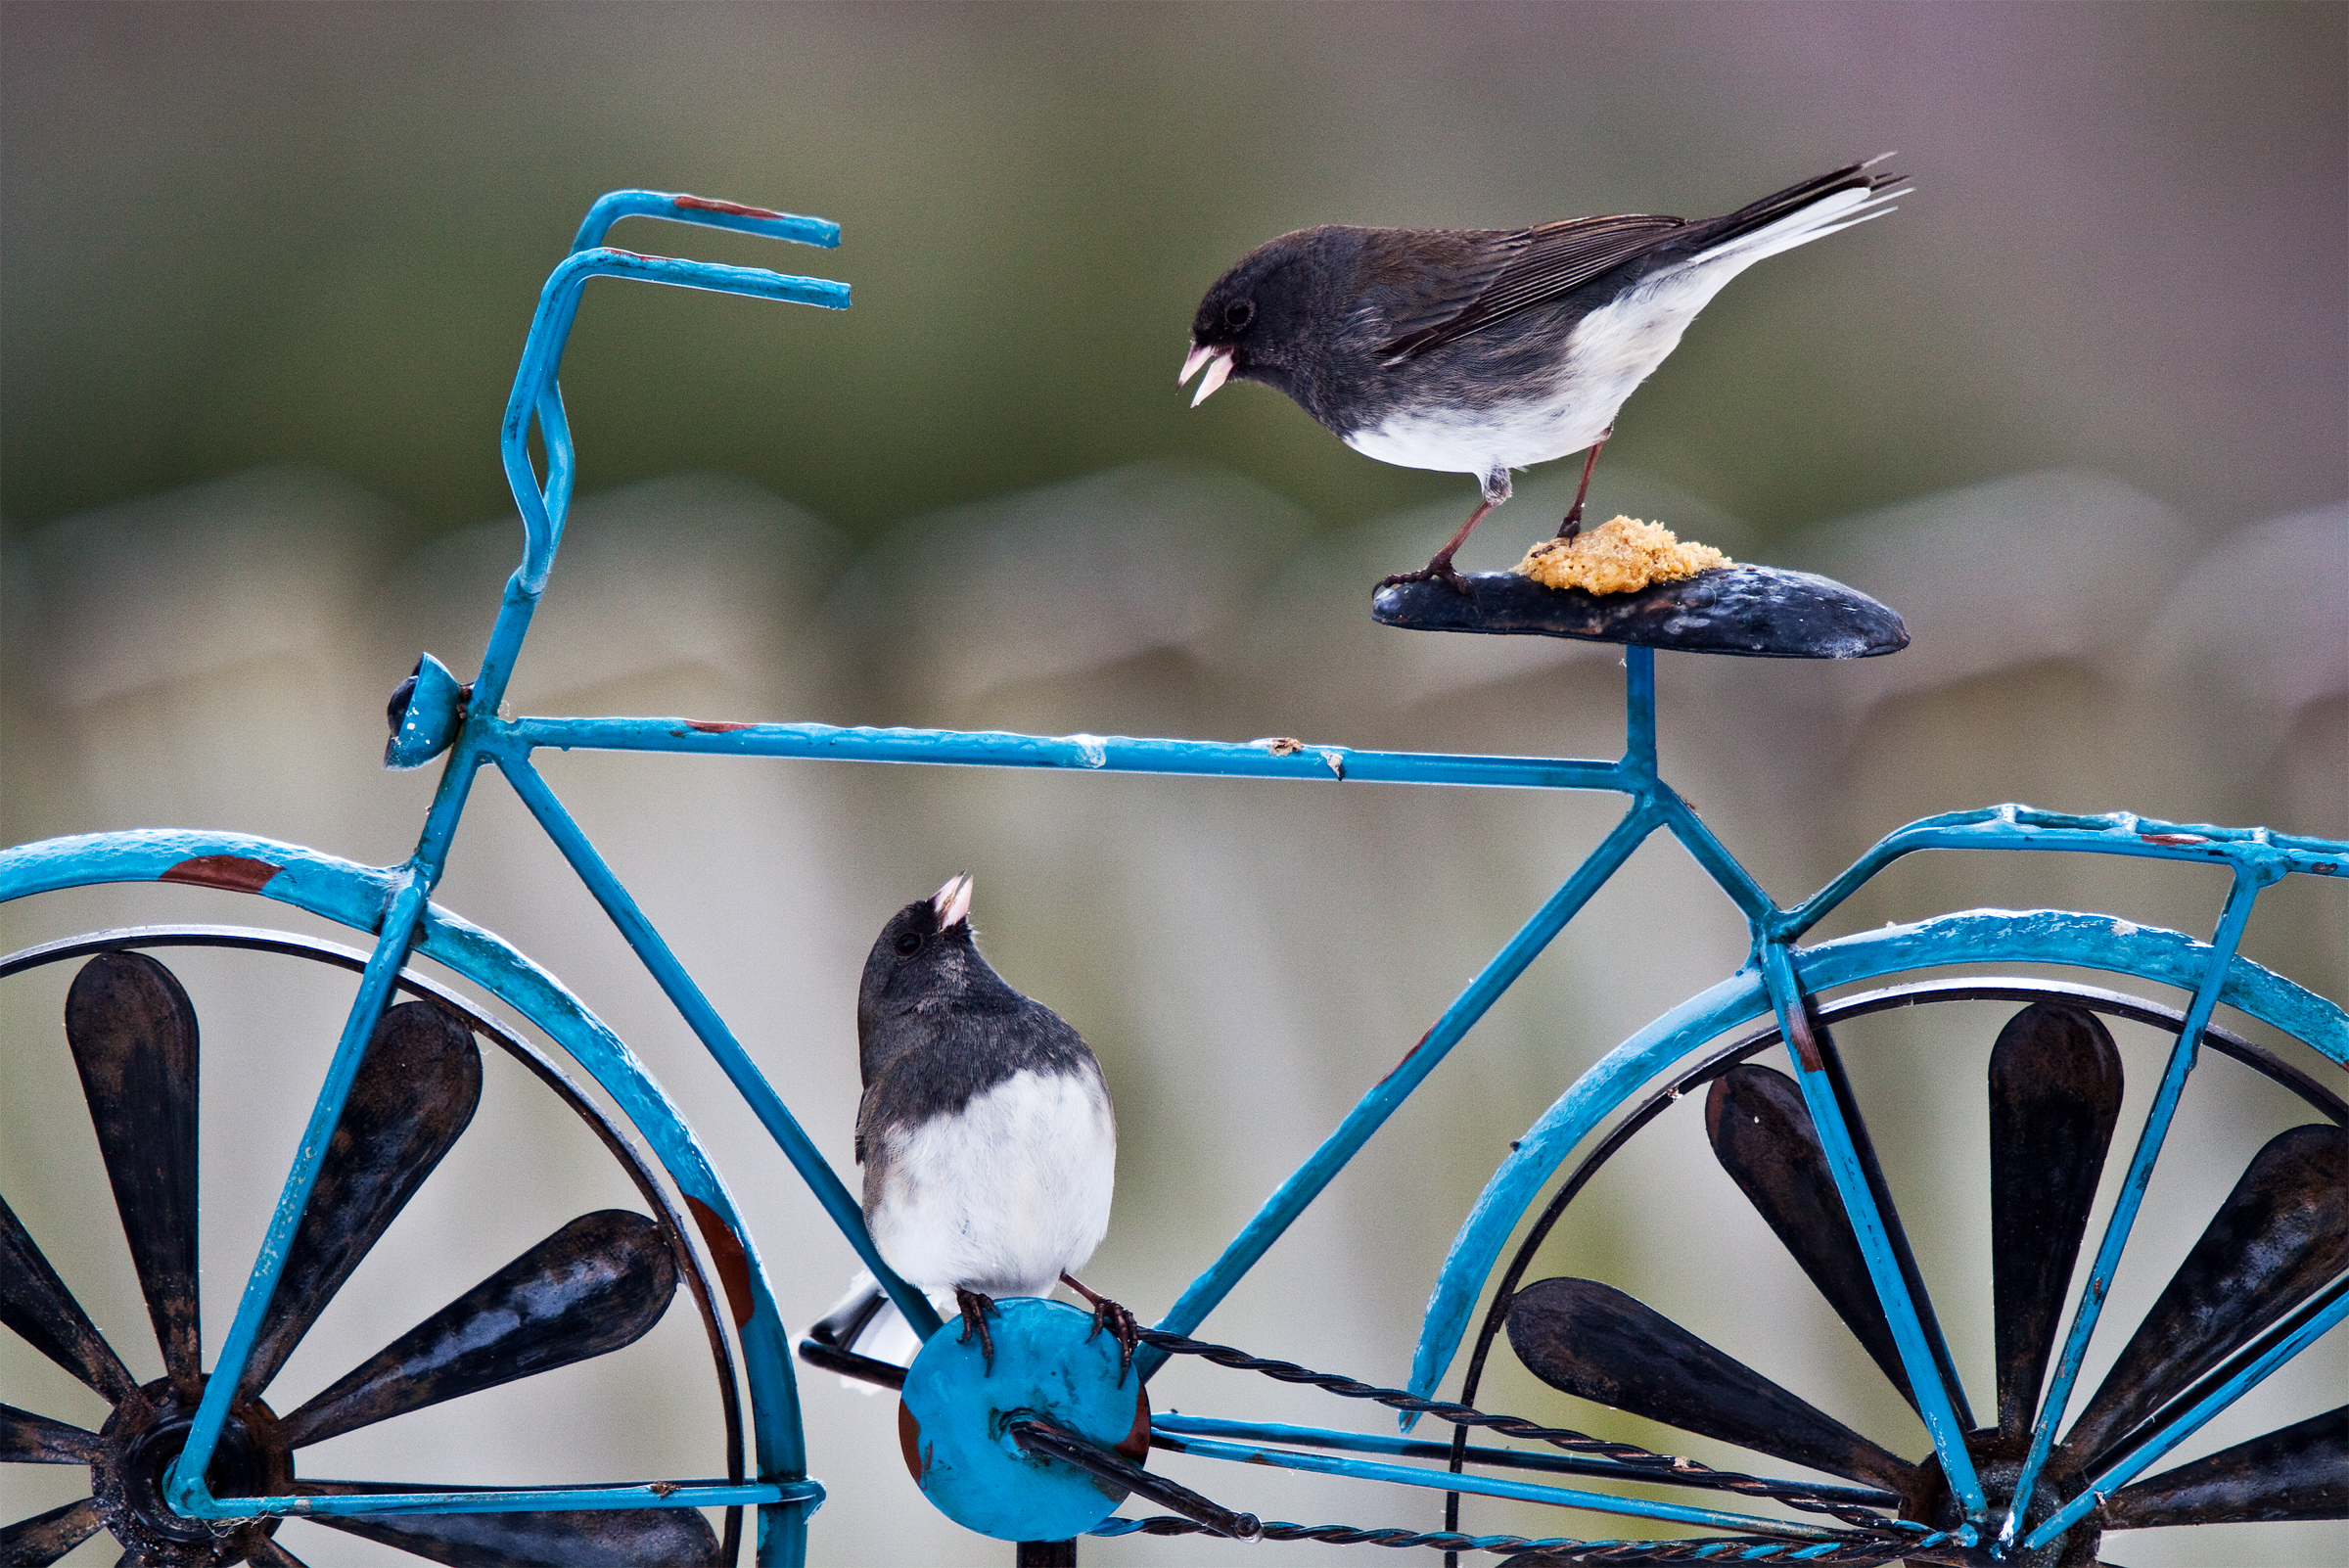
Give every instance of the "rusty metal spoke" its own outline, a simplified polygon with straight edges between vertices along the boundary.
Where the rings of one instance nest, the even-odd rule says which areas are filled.
[[[698,1568],[720,1561],[719,1544],[700,1510],[688,1508],[637,1508],[530,1512],[310,1516],[310,1522],[355,1535],[427,1560],[462,1568]],[[296,1489],[308,1495],[477,1490],[463,1487],[395,1486],[367,1481],[303,1481]]]
[[[1741,1064],[1716,1080],[1706,1101],[1707,1130],[1717,1159],[1885,1376],[1913,1407],[1916,1402],[1891,1329],[1799,1087],[1784,1074],[1761,1065]]]
[[[271,1536],[258,1538],[250,1549],[247,1560],[256,1568],[306,1568],[302,1561],[288,1550]]]
[[[0,1198],[0,1322],[115,1406],[137,1395],[138,1385],[114,1350],[104,1341],[6,1201]]]
[[[2349,1131],[2329,1124],[2311,1124],[2285,1130],[2259,1151],[2161,1294],[2057,1451],[2075,1463],[2088,1464],[2176,1394],[2349,1266]]]
[[[2349,1518],[2349,1406],[2344,1406],[2118,1490],[2105,1504],[2106,1528],[2119,1529],[2221,1523]]]
[[[98,1434],[0,1403],[0,1463],[88,1463],[98,1455],[101,1444]]]
[[[66,1030],[137,1274],[174,1392],[182,1399],[198,1398],[202,1385],[198,1295],[198,1030],[194,1010],[177,980],[163,966],[141,953],[115,952],[98,954],[81,967],[69,989],[65,1013]]]
[[[1618,1289],[1588,1279],[1558,1278],[1540,1282],[1521,1291],[1510,1308],[1507,1329],[1515,1354],[1536,1376],[1565,1392],[1695,1433],[1899,1493],[1914,1485],[1915,1468]]]
[[[2012,1436],[2029,1433],[2063,1304],[2120,1108],[2124,1075],[2117,1048],[2101,1021],[2084,1008],[2060,1002],[2037,1002],[2016,1014],[2002,1031],[1991,1057],[1989,1079],[1994,1315],[2000,1430]]]
[[[0,1560],[15,1568],[45,1568],[96,1533],[105,1524],[105,1508],[94,1499],[85,1499],[0,1528]]]
[[[242,1381],[242,1393],[254,1395],[266,1387],[311,1324],[463,1132],[479,1104],[483,1066],[470,1030],[446,1010],[429,1001],[412,1001],[391,1009],[378,1024],[332,1139]]]
[[[299,1448],[392,1416],[618,1350],[649,1331],[667,1308],[679,1276],[669,1242],[656,1222],[633,1212],[613,1210],[575,1219],[283,1419],[280,1429],[289,1447]]]

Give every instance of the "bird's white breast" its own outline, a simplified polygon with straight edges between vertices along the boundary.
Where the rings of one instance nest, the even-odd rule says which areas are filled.
[[[1062,1272],[1083,1265],[1107,1229],[1114,1179],[1116,1126],[1099,1071],[1078,1076],[1022,1072],[971,1098],[960,1112],[884,1132],[867,1158],[866,1219],[882,1255],[902,1276],[928,1292],[961,1286],[989,1295],[1046,1295]]]
[[[1678,345],[1688,322],[1741,265],[1720,270],[1700,263],[1659,277],[1583,317],[1564,338],[1555,371],[1539,390],[1481,408],[1425,404],[1397,411],[1379,424],[1346,437],[1349,444],[1368,456],[1401,466],[1483,475],[1549,461],[1591,445],[1605,435],[1625,400]]]

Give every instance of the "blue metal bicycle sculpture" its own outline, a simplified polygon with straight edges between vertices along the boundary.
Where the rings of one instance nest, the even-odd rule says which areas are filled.
[[[942,1509],[1037,1561],[1074,1560],[1070,1537],[1149,1531],[1520,1552],[1526,1560],[2094,1563],[2106,1533],[2212,1523],[2349,1517],[2349,1405],[2155,1474],[2160,1459],[2349,1314],[2349,1109],[2332,1087],[2215,1022],[2220,1005],[2349,1067],[2349,1015],[2235,951],[2258,894],[2290,874],[2340,875],[2349,845],[2267,832],[1994,807],[1904,826],[1808,900],[1779,907],[1656,772],[1655,648],[1841,657],[1898,647],[1898,620],[1841,586],[1757,568],[1577,625],[1497,581],[1467,606],[1434,583],[1389,590],[1376,613],[1393,623],[1592,635],[1626,643],[1627,747],[1616,761],[1398,753],[1318,746],[504,715],[504,690],[561,542],[574,456],[555,373],[585,282],[609,275],[843,309],[843,284],[607,248],[614,222],[646,215],[831,247],[834,224],[689,197],[622,191],[598,202],[541,295],[501,434],[527,545],[471,683],[426,655],[393,699],[388,764],[445,763],[411,857],[382,868],[237,833],[141,830],[52,840],[0,853],[0,899],[152,880],[259,895],[368,936],[366,950],[243,926],[141,926],[48,942],[0,960],[0,978],[69,974],[64,1027],[166,1375],[140,1383],[15,1212],[0,1204],[0,1320],[110,1406],[101,1430],[0,1407],[0,1463],[87,1465],[90,1497],[0,1527],[0,1562],[48,1563],[104,1529],[140,1564],[298,1563],[276,1533],[292,1515],[444,1563],[736,1562],[752,1508],[759,1563],[802,1562],[821,1486],[807,1474],[789,1338],[751,1238],[693,1130],[620,1038],[530,958],[431,900],[477,775],[502,774],[926,1345],[909,1372],[866,1359],[835,1334],[800,1346],[810,1362],[904,1387],[909,1460]],[[1146,1333],[1133,1379],[1074,1308],[1009,1302],[990,1373],[874,1251],[852,1196],[532,763],[541,748],[1617,793],[1623,819]],[[1439,1272],[1405,1386],[1383,1389],[1191,1339],[1221,1301],[1643,840],[1661,831],[1681,845],[1746,919],[1752,954],[1742,969],[1640,1030],[1565,1089],[1492,1176]],[[1701,1101],[1714,1155],[1920,1420],[1932,1449],[1913,1462],[1852,1431],[1620,1289],[1589,1278],[1524,1279],[1541,1247],[1614,1154],[1685,1096]],[[497,1044],[595,1135],[644,1205],[582,1214],[297,1408],[279,1413],[264,1397],[303,1335],[461,1135],[482,1092],[476,1036]],[[557,1486],[323,1480],[300,1472],[297,1452],[336,1436],[617,1351],[645,1333],[684,1289],[710,1344],[725,1473]],[[197,1312],[197,1016],[161,952],[204,949],[358,972],[357,991],[227,1332],[206,1371]],[[1892,1013],[1992,1007],[2003,1017],[1989,1060],[1996,1416],[1974,1414],[1884,1178],[1845,1065],[1851,1033]],[[1925,849],[2114,854],[2223,868],[2230,890],[2208,940],[2086,912],[1972,910],[1807,945],[1802,939],[1886,865]],[[2261,1148],[2084,1404],[2077,1384],[2190,1076],[2205,1048],[2279,1085],[2302,1117]],[[1446,1496],[1442,1530],[1266,1524],[1145,1469],[1149,1449],[1421,1486]],[[1451,1422],[1450,1441],[1149,1413],[1145,1379],[1182,1354]],[[1723,1472],[1637,1447],[1473,1408],[1501,1337],[1545,1384],[1836,1482]],[[1459,1499],[1477,1495],[1600,1511],[1662,1535],[1638,1542],[1462,1534]],[[2117,1184],[2104,1179],[2123,1090],[2114,1026],[2150,1032],[2159,1078]],[[601,1088],[609,1114],[502,1018],[525,1019]],[[2183,1008],[2086,983],[2091,973],[2182,994]],[[1470,1358],[1454,1401],[1434,1397],[1465,1342]],[[1173,1511],[1143,1519],[1114,1512],[1135,1494]],[[460,978],[460,991],[408,968],[420,957]],[[2098,1207],[2103,1220],[2084,1277],[2075,1267]],[[1527,1446],[1470,1444],[1479,1429]]]

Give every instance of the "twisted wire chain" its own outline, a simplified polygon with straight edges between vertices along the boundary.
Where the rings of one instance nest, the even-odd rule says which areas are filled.
[[[1903,1540],[1806,1542],[1755,1537],[1719,1537],[1675,1541],[1538,1539],[1509,1536],[1472,1536],[1457,1532],[1415,1532],[1399,1527],[1366,1528],[1333,1524],[1311,1526],[1268,1520],[1262,1525],[1263,1540],[1314,1541],[1337,1545],[1365,1545],[1402,1548],[1423,1547],[1451,1552],[1540,1553],[1540,1559],[1563,1563],[1642,1564],[1736,1563],[1831,1565],[1835,1568],[1874,1568],[1906,1561],[1963,1561],[1946,1531]],[[1086,1533],[1099,1537],[1138,1534],[1169,1536],[1212,1533],[1206,1526],[1179,1516],[1162,1515],[1137,1519],[1114,1518]]]
[[[1397,1409],[1424,1413],[1455,1425],[1485,1428],[1510,1437],[1546,1443],[1563,1450],[1668,1472],[1626,1478],[1668,1484],[1672,1477],[1702,1477],[1708,1486],[1774,1501],[1799,1510],[1829,1515],[1882,1540],[1893,1535],[1909,1540],[1931,1532],[1923,1525],[1891,1518],[1867,1508],[1816,1496],[1800,1486],[1728,1471],[1718,1471],[1687,1458],[1661,1454],[1631,1445],[1595,1438],[1572,1429],[1545,1427],[1520,1417],[1483,1412],[1469,1406],[1424,1399],[1401,1390],[1377,1387],[1336,1374],[1317,1372],[1293,1363],[1252,1356],[1232,1348],[1146,1328],[1140,1330],[1141,1340],[1169,1353],[1197,1356],[1227,1368],[1255,1371],[1283,1382],[1313,1386],[1341,1397],[1369,1400]]]

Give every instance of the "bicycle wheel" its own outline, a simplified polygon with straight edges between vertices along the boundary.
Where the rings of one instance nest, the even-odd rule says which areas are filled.
[[[2166,1006],[2083,985],[2001,979],[1905,983],[1817,1005],[1820,1046],[1931,1349],[1969,1433],[1966,1444],[1998,1520],[2009,1502],[2081,1268],[2081,1248],[2121,1162],[2109,1161],[2131,1059],[2166,1056],[2184,1017]],[[1917,1403],[1799,1088],[1758,1056],[1780,1044],[1774,1027],[1721,1048],[1623,1113],[1566,1176],[1514,1254],[1476,1338],[1461,1399],[1472,1404],[1499,1338],[1542,1383],[1597,1404],[1871,1489],[1884,1511],[1948,1529],[1960,1519],[1928,1447],[1868,1438],[1709,1341],[1737,1317],[1743,1281],[1697,1268],[1654,1292],[1665,1308],[1597,1278],[1563,1275],[1524,1284],[1539,1255],[1576,1251],[1576,1207],[1623,1176],[1609,1167],[1643,1141],[1702,1138],[1720,1175],[1707,1201],[1759,1220],[1904,1404]],[[2231,1407],[2249,1393],[2225,1380],[2291,1332],[2321,1332],[2349,1277],[2349,1107],[2330,1088],[2251,1042],[2213,1027],[2204,1050],[2266,1084],[2268,1123],[2216,1174],[2232,1181],[2182,1255],[2142,1219],[2093,1347],[2121,1343],[2097,1379],[2081,1379],[2027,1514],[2026,1534],[2205,1395]],[[2330,1388],[2302,1386],[2244,1409],[2236,1442],[2180,1465],[2161,1460],[2115,1488],[2052,1540],[2008,1555],[2018,1565],[2093,1565],[2112,1533],[2349,1517],[2349,1408]],[[1879,1159],[1863,1108],[1899,1111],[1896,1086],[1918,1049],[1967,1051],[1957,1071],[1988,1085],[1987,1162],[1959,1191],[1946,1149]],[[1902,1195],[1910,1224],[1988,1233],[1988,1290],[1958,1248],[1928,1248],[1945,1288],[1935,1295],[1903,1230]],[[1992,1419],[1972,1418],[1956,1365],[1987,1360],[1993,1372]],[[2174,1133],[2149,1200],[2185,1204],[2192,1180],[2162,1182],[2181,1143]],[[1971,1289],[1948,1287],[1953,1268],[1972,1273]]]
[[[624,1440],[601,1445],[591,1462],[628,1475],[745,1474],[734,1354],[706,1274],[664,1185],[613,1121],[524,1037],[446,988],[411,971],[371,1040],[254,1346],[209,1474],[215,1496],[450,1491],[580,1482],[568,1468],[587,1443],[582,1413]],[[87,1108],[45,1115],[29,1190],[0,1200],[0,1318],[43,1358],[12,1357],[0,1450],[15,1497],[41,1491],[40,1464],[82,1467],[46,1480],[66,1500],[0,1524],[0,1563],[47,1564],[108,1531],[128,1562],[162,1565],[297,1564],[313,1549],[336,1561],[637,1565],[733,1562],[741,1541],[741,1510],[641,1507],[525,1512],[377,1513],[207,1524],[172,1514],[161,1488],[206,1384],[198,1269],[200,1231],[256,1239],[276,1195],[272,1180],[235,1182],[235,1166],[281,1173],[311,1092],[283,1040],[256,1049],[220,1024],[270,1009],[329,1021],[347,1003],[366,954],[301,936],[233,927],[188,926],[111,931],[43,945],[2,959],[12,1093],[42,1084]],[[691,1440],[629,1433],[620,1414],[649,1386],[680,1381],[697,1361],[710,1385],[682,1406],[705,1411]],[[512,1446],[518,1433],[553,1472],[503,1475],[476,1436]],[[139,1377],[143,1317],[151,1324],[163,1375]],[[486,1092],[498,1113],[461,1145]],[[656,1335],[682,1283],[689,1312]],[[525,1167],[543,1163],[561,1179],[535,1183]],[[326,1478],[356,1463],[365,1481]],[[413,1205],[435,1218],[396,1225]]]

